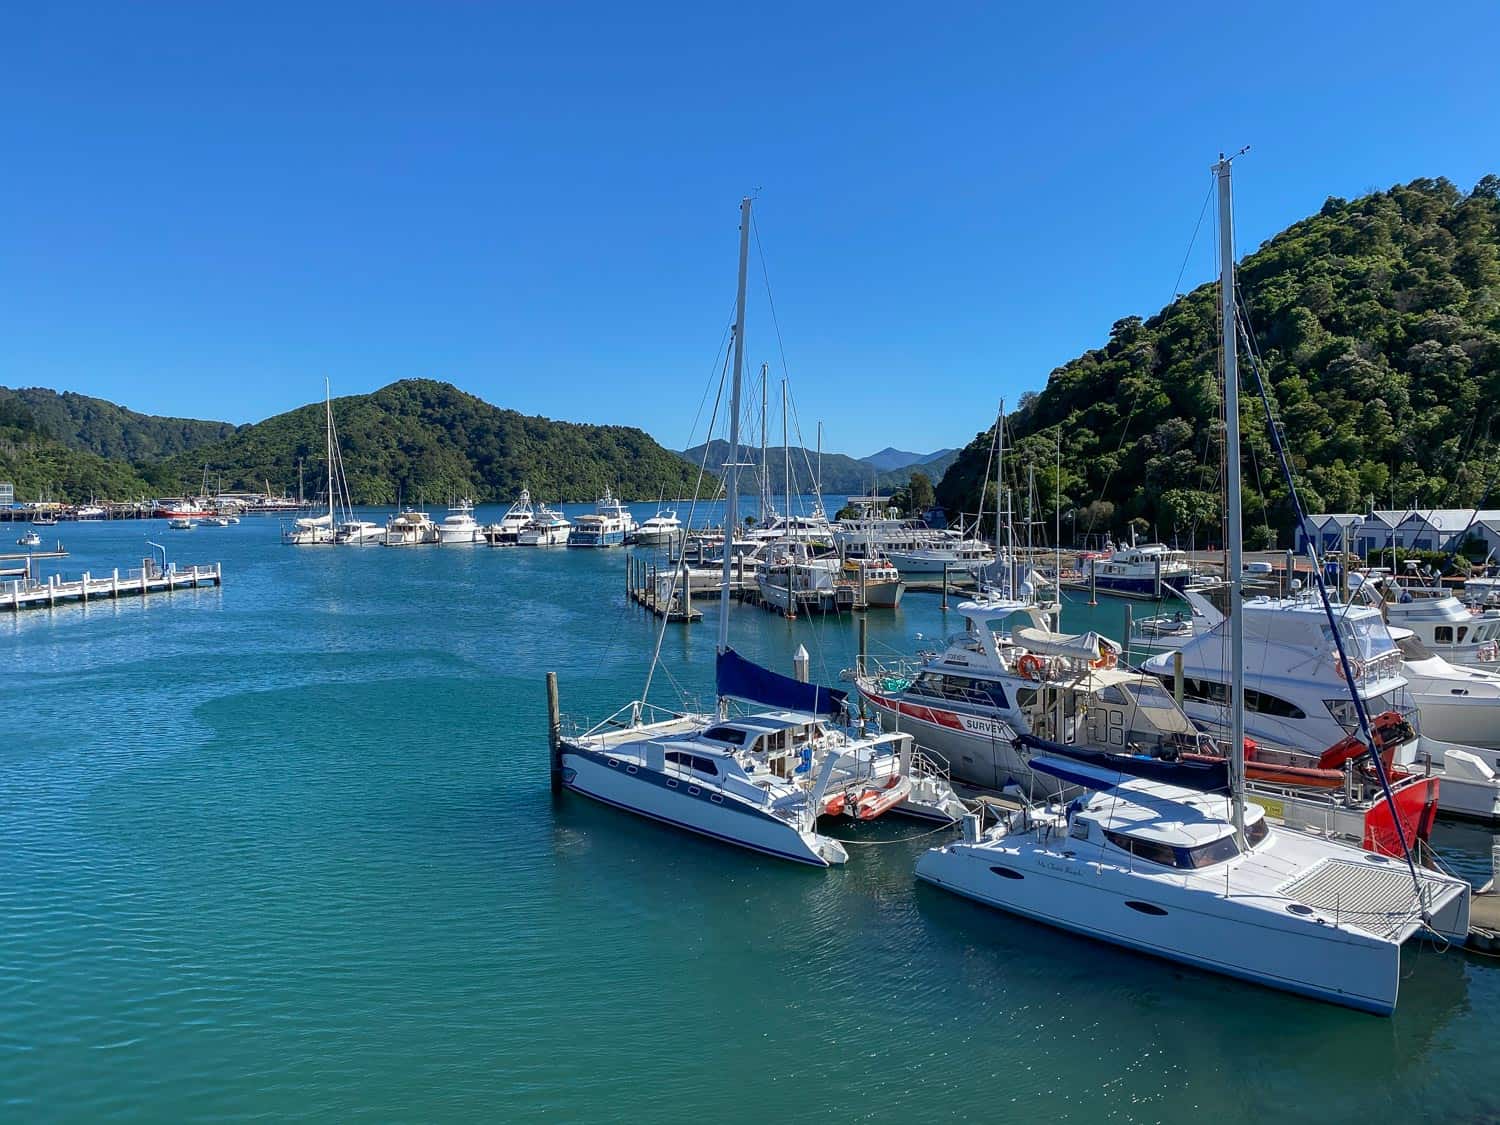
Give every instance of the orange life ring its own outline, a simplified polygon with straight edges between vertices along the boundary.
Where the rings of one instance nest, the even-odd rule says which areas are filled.
[[[1090,668],[1095,669],[1111,669],[1116,667],[1117,663],[1117,658],[1113,650],[1105,649],[1099,658],[1090,662]]]
[[[1020,657],[1017,667],[1019,674],[1028,680],[1037,681],[1041,680],[1043,672],[1043,663],[1040,657],[1032,653],[1026,653]]]

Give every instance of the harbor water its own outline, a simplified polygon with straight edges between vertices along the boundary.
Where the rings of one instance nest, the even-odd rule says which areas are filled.
[[[246,1119],[585,1121],[1184,1121],[1492,1120],[1500,1116],[1492,1049],[1500,1033],[1500,964],[1423,946],[1406,950],[1398,1014],[1388,1021],[1256,988],[1084,941],[966,903],[913,880],[916,856],[942,838],[908,822],[837,826],[852,862],[828,871],[781,865],[549,791],[543,673],[557,670],[568,718],[597,720],[640,693],[658,621],[626,602],[624,552],[487,548],[285,548],[271,519],[172,533],[160,521],[59,526],[71,557],[47,565],[67,575],[139,565],[154,538],[180,563],[223,561],[224,587],[0,617],[0,811],[0,1103],[7,1121]],[[786,671],[800,642],[825,682],[852,664],[857,628],[850,617],[793,621],[734,605],[733,644],[747,656]],[[700,625],[667,627],[653,701],[712,700],[713,612]],[[873,654],[910,655],[963,625],[932,593],[868,615]],[[1442,822],[1436,844],[1473,879],[1487,874],[1491,832]],[[1063,624],[1119,634],[1120,604],[1071,602]]]

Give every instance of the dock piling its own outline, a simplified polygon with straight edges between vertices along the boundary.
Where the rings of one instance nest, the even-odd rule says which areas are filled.
[[[1184,695],[1184,659],[1181,649],[1174,651],[1172,660],[1173,672],[1173,697],[1180,708],[1182,704]]]
[[[556,672],[548,671],[546,677],[550,778],[551,791],[555,794],[560,793],[562,786],[561,761],[561,741],[560,736],[561,724],[557,678]]]
[[[948,600],[949,572],[949,565],[944,561],[942,576],[942,591],[941,610],[945,612],[949,609]]]
[[[1097,606],[1096,567],[1097,558],[1090,558],[1089,563],[1089,605],[1092,607]]]

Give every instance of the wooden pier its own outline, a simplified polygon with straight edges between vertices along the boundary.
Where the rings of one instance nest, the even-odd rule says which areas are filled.
[[[152,564],[122,572],[115,568],[108,576],[96,576],[86,573],[80,579],[66,580],[51,574],[45,581],[28,578],[0,583],[0,612],[52,607],[73,603],[82,604],[103,599],[112,600],[209,586],[218,587],[222,585],[221,563],[182,568],[172,567],[164,570]]]

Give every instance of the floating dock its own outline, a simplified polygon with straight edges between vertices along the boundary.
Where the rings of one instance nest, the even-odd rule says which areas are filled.
[[[79,579],[67,580],[52,574],[45,581],[28,578],[0,583],[0,612],[18,612],[25,609],[52,608],[60,604],[86,604],[90,601],[152,595],[208,586],[217,587],[222,585],[221,563],[180,568],[175,566],[163,570],[153,564],[121,573],[117,568],[106,576],[96,576],[86,573]]]

